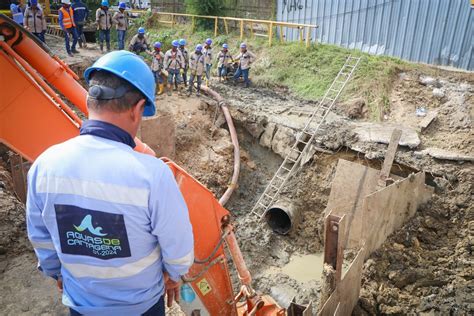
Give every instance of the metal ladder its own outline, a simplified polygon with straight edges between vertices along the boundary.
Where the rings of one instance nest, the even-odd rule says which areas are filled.
[[[316,133],[325,120],[327,115],[334,105],[337,99],[346,85],[360,61],[360,57],[355,57],[349,56],[332,83],[310,116],[302,131],[298,135],[296,141],[268,185],[265,190],[256,203],[251,212],[261,219],[267,210],[272,204],[294,171],[296,171],[303,154],[310,146],[314,138]],[[311,129],[312,123],[316,123],[316,127]]]

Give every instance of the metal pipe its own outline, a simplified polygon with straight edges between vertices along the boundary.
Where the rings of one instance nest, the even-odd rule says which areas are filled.
[[[265,214],[265,219],[267,223],[274,232],[283,235],[285,235],[296,229],[297,226],[301,218],[299,209],[296,208],[290,201],[285,199],[281,199],[268,209]]]
[[[240,249],[237,242],[235,235],[233,231],[233,227],[229,224],[226,228],[229,232],[225,238],[231,255],[234,263],[237,270],[238,274],[241,284],[251,289],[251,284],[252,280],[251,275],[248,269],[244,260]]]
[[[237,134],[235,127],[233,123],[232,117],[228,108],[225,104],[224,98],[219,94],[213,90],[203,85],[201,88],[202,91],[210,96],[217,101],[223,113],[228,126],[231,138],[232,143],[234,148],[234,167],[231,182],[227,189],[224,193],[219,200],[220,205],[225,205],[236,188],[237,186],[240,170],[240,149]]]

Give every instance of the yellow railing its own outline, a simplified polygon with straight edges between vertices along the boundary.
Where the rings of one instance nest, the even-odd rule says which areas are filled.
[[[187,18],[191,18],[192,30],[194,32],[196,23],[196,19],[209,19],[214,21],[214,36],[218,36],[219,28],[219,22],[223,22],[225,34],[229,34],[229,21],[235,21],[240,33],[240,39],[244,38],[245,29],[248,29],[252,37],[259,36],[264,37],[268,37],[268,43],[271,47],[274,37],[274,29],[279,27],[280,33],[280,42],[284,42],[283,27],[298,29],[299,33],[299,41],[309,47],[312,40],[311,35],[313,30],[319,27],[317,25],[305,24],[285,22],[266,20],[251,19],[231,17],[211,16],[206,16],[180,13],[158,12],[154,12],[153,14],[158,16],[158,23],[169,24],[172,26],[182,23],[176,18],[180,17]],[[48,17],[52,24],[58,24],[58,15],[50,14]],[[131,10],[132,13],[143,14],[147,12],[142,10]],[[259,33],[256,31],[262,31],[267,33]],[[259,29],[258,26],[263,26],[263,29]],[[160,20],[160,17],[167,18]],[[313,42],[317,42],[316,37]]]
[[[59,16],[55,14],[50,14],[46,15],[46,18],[50,24],[55,25],[59,25]]]
[[[291,28],[295,28],[299,30],[299,38],[300,42],[305,43],[306,47],[310,47],[312,30],[319,27],[315,25],[285,22],[266,20],[251,19],[230,17],[214,16],[205,16],[180,13],[158,12],[154,12],[155,15],[166,17],[166,20],[157,19],[159,23],[169,24],[172,26],[179,23],[177,17],[191,18],[192,30],[194,32],[196,21],[196,19],[209,19],[214,21],[214,36],[218,36],[219,26],[219,22],[222,21],[224,26],[225,33],[229,34],[229,21],[235,21],[240,32],[240,39],[244,39],[244,34],[246,27],[250,32],[252,37],[259,36],[268,37],[268,43],[270,47],[272,45],[274,28],[280,28],[280,41],[284,42],[283,29],[284,27]],[[259,25],[265,28],[260,31],[265,31],[268,33],[255,33],[255,27]],[[143,13],[143,11],[137,11],[137,13]],[[314,40],[315,44],[317,42],[315,38]]]

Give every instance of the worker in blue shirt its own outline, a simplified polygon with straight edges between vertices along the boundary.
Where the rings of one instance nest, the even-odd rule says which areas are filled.
[[[12,0],[12,2],[10,6],[10,11],[12,15],[13,20],[17,23],[23,26],[23,22],[24,18],[23,11],[21,7],[21,5],[18,0]]]
[[[107,54],[96,61],[94,65],[86,70],[84,75],[89,87],[87,101],[89,120],[84,122],[80,130],[80,135],[61,144],[53,146],[40,155],[34,163],[28,173],[27,222],[28,235],[39,261],[39,269],[47,276],[57,279],[62,292],[62,302],[70,308],[71,315],[165,315],[164,296],[166,291],[169,307],[174,299],[179,300],[180,279],[194,262],[193,235],[187,208],[171,170],[164,162],[154,157],[134,151],[134,139],[143,116],[154,116],[155,81],[151,70],[139,56],[127,51],[116,51]]]
[[[79,47],[83,47],[86,48],[87,46],[85,36],[83,32],[83,29],[89,15],[89,11],[86,5],[80,0],[76,0],[72,3],[72,7],[74,12],[74,21],[76,25],[76,30],[78,39]]]

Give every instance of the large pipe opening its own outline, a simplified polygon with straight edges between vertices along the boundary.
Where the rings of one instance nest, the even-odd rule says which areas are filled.
[[[265,218],[267,223],[274,232],[282,235],[286,235],[296,228],[300,217],[299,213],[295,207],[288,201],[278,201],[277,203],[269,208],[265,214]]]

